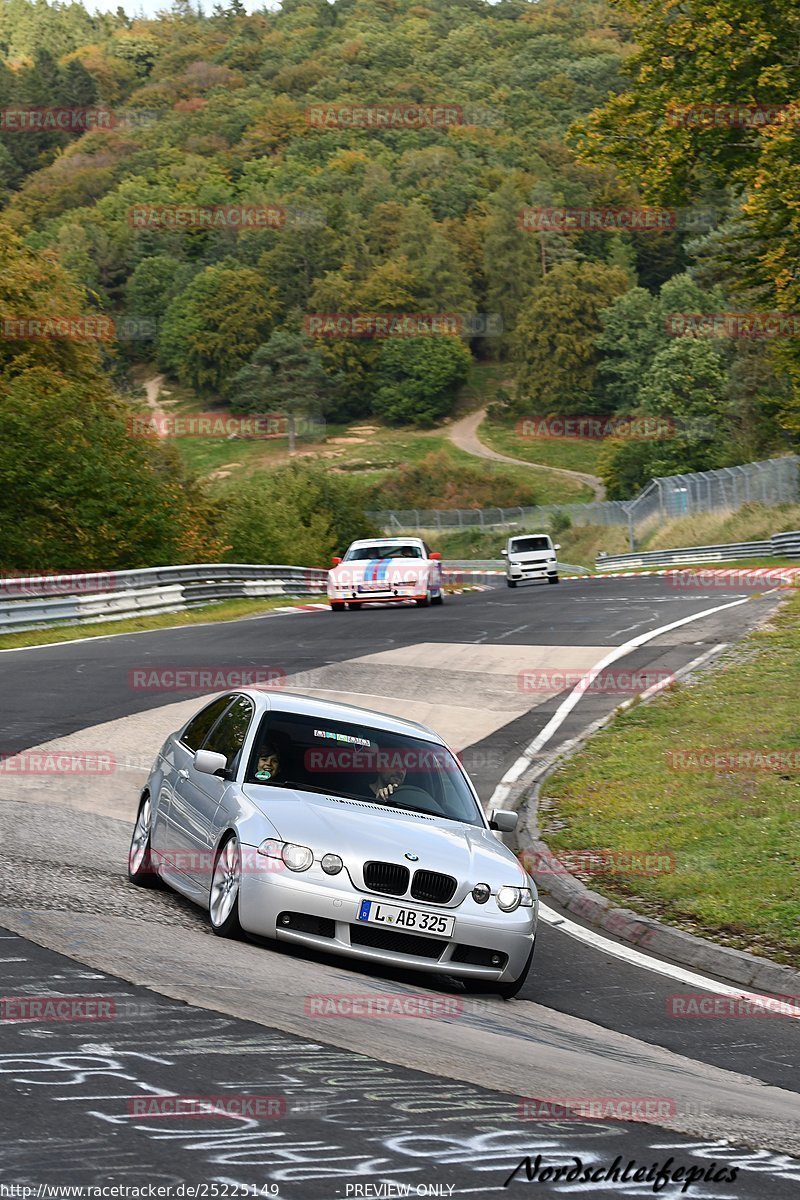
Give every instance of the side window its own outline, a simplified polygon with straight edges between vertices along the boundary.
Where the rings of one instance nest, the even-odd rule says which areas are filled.
[[[181,741],[193,751],[197,751],[202,745],[209,732],[217,720],[231,702],[230,694],[217,699],[207,706],[190,722],[182,736]]]
[[[423,542],[425,557],[430,560],[431,551],[427,543]]]
[[[229,770],[234,770],[255,710],[251,700],[245,696],[239,696],[213,730],[203,745],[203,749],[214,751],[225,755]]]

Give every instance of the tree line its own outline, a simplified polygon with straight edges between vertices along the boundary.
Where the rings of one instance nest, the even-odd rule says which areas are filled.
[[[432,425],[448,417],[472,361],[507,361],[510,386],[498,390],[493,412],[502,421],[552,414],[669,415],[676,432],[659,442],[612,440],[604,447],[603,471],[611,495],[627,496],[650,475],[736,462],[792,448],[797,438],[798,355],[792,340],[709,338],[669,332],[672,315],[770,307],[791,311],[797,286],[795,63],[796,16],[786,0],[774,8],[728,0],[663,9],[641,1],[485,0],[285,0],[279,10],[247,15],[237,0],[204,16],[183,0],[153,20],[88,16],[79,6],[0,0],[0,107],[103,107],[113,117],[102,129],[30,135],[0,127],[0,220],[19,271],[59,270],[55,300],[114,318],[117,337],[92,347],[53,348],[21,343],[0,350],[18,365],[0,377],[4,419],[46,422],[39,357],[59,373],[57,409],[69,410],[68,389],[83,385],[117,414],[130,367],[151,361],[209,402],[240,412],[313,411],[339,422],[371,417],[397,424]],[[125,506],[98,492],[95,513],[107,508],[119,524],[117,565],[137,565],[168,554],[214,555],[237,543],[199,487],[166,462],[167,450],[121,440],[118,452],[130,470],[167,489],[140,516],[173,510],[158,536],[130,537]],[[451,314],[463,319],[456,335],[383,339],[312,336],[309,314]],[[714,213],[710,228],[527,224],[521,213],[637,211],[648,205]],[[775,119],[760,128],[701,129],[668,116],[683,107],[733,97],[773,106]],[[19,315],[21,302],[45,304],[45,293],[18,294],[9,269],[0,276],[3,310]],[[321,555],[353,495],[324,499],[333,523],[315,544]],[[353,126],[352,110],[391,109],[394,124]],[[244,209],[278,213],[279,220],[253,226],[226,216]],[[394,119],[408,109],[450,113],[441,123]],[[47,520],[55,531],[64,500],[55,494]],[[54,531],[43,558],[68,553]],[[3,553],[24,567],[24,538]],[[85,565],[86,546],[75,544],[69,565]],[[106,469],[101,454],[81,487]],[[117,526],[108,518],[102,535],[113,543]]]

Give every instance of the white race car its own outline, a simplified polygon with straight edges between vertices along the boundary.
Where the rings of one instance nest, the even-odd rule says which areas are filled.
[[[336,557],[328,574],[327,593],[332,611],[343,611],[347,605],[351,609],[360,609],[364,603],[414,601],[420,606],[438,605],[443,603],[441,555],[430,551],[423,539],[412,537],[360,539],[351,544],[343,558]]]

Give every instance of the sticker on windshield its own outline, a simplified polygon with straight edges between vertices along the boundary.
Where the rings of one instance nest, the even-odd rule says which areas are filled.
[[[358,745],[370,748],[373,744],[370,740],[359,737],[330,731],[326,731],[315,729],[313,736],[342,743]]]

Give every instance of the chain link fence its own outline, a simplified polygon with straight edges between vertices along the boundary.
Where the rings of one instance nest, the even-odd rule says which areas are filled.
[[[438,510],[428,509],[374,511],[367,514],[387,534],[414,531],[450,531],[466,529],[482,529],[551,527],[553,521],[568,517],[572,525],[627,525],[632,549],[637,531],[646,526],[652,527],[674,518],[712,511],[735,510],[752,501],[771,506],[800,500],[800,457],[793,455],[703,472],[655,478],[631,501],[600,501],[510,508]]]

